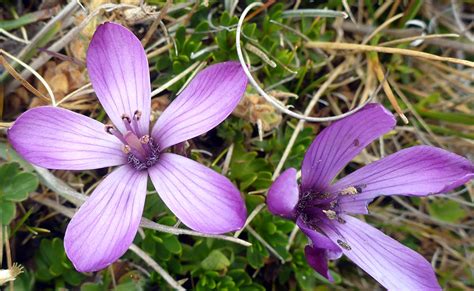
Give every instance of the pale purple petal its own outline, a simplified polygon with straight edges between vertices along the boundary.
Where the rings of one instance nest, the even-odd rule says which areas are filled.
[[[90,118],[65,109],[55,107],[46,106],[30,109],[21,115],[7,133],[9,142],[13,147],[24,159],[33,164],[44,168],[55,169],[83,170],[101,168],[118,165],[126,163],[126,157],[121,149],[122,145],[118,139],[106,132],[103,124]]]
[[[152,131],[152,135],[162,149],[205,133],[219,124],[234,110],[245,91],[247,83],[247,78],[238,62],[225,62],[212,65],[200,72],[196,76],[184,90],[170,105],[159,118]]]
[[[122,115],[125,114],[132,118],[136,110],[141,111],[142,115],[139,122],[139,134],[143,135],[148,133],[150,118],[150,109],[151,99],[150,80],[148,62],[145,52],[140,42],[134,34],[124,27],[118,24],[112,23],[104,23],[98,27],[92,39],[87,52],[87,67],[92,85],[102,105],[115,126],[124,134],[126,130],[122,120]]]
[[[192,229],[205,233],[215,234],[228,232],[238,230],[244,225],[246,217],[246,210],[244,202],[238,189],[224,176],[190,159],[171,153],[165,153],[160,156],[159,162],[149,170],[150,177],[159,195],[168,207],[184,224]]]
[[[147,171],[137,171],[128,166],[128,164],[116,169],[102,181],[74,216],[67,227],[64,242],[66,254],[78,271],[85,272],[98,271],[108,266],[121,257],[127,250],[131,244],[137,232],[142,215],[146,195]]]
[[[341,248],[345,255],[365,271],[386,288],[390,290],[441,290],[436,278],[435,274],[429,262],[419,254],[384,234],[375,228],[355,218],[343,214],[342,216],[346,223],[335,222],[330,224],[321,224],[320,227],[333,242],[345,246]]]
[[[335,193],[352,186],[359,187],[361,191],[361,194],[350,195],[340,198],[340,202],[344,203],[344,212],[355,213],[360,213],[356,208],[362,209],[362,202],[366,205],[374,198],[381,195],[398,195],[423,196],[446,192],[455,188],[471,180],[474,176],[474,165],[468,160],[460,156],[439,148],[427,146],[415,146],[400,151],[368,165],[350,174],[331,186],[329,191]],[[350,204],[359,205],[353,208]]]
[[[392,114],[381,105],[373,103],[366,106],[364,108],[350,116],[336,122],[325,129],[317,136],[307,152],[303,161],[302,168],[302,188],[305,190],[311,190],[324,191],[337,174],[363,149],[375,139],[389,131],[395,126],[396,122]]]
[[[273,183],[269,189],[266,200],[269,211],[274,214],[288,218],[290,218],[294,215],[294,211],[293,211],[297,204],[299,197],[299,187],[297,183],[297,178],[296,176],[297,172],[295,168],[290,168],[281,173],[280,175]]]

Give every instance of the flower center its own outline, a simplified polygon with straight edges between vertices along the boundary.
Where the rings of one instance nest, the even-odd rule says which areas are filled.
[[[328,193],[311,191],[302,191],[300,195],[299,200],[296,206],[296,210],[297,216],[301,216],[307,225],[314,227],[317,227],[320,221],[324,219],[336,220],[341,223],[346,223],[339,215],[342,212],[339,205],[339,197],[347,196],[359,195],[366,186],[364,185],[357,185],[348,187],[336,193]]]
[[[149,135],[145,135],[141,136],[138,134],[139,130],[138,122],[141,116],[141,112],[137,110],[132,118],[125,114],[121,116],[127,132],[122,133],[113,126],[111,125],[106,125],[106,132],[115,136],[123,143],[123,151],[127,156],[128,164],[137,170],[144,170],[153,166],[158,161],[160,153],[159,147]]]

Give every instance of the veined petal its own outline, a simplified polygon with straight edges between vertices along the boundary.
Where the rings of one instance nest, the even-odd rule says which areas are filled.
[[[103,124],[90,118],[62,108],[45,106],[31,109],[22,114],[8,131],[8,140],[13,147],[24,159],[33,164],[44,168],[55,169],[81,170],[101,168],[118,165],[126,163],[126,157],[121,149],[122,145],[119,140],[105,131]]]
[[[234,110],[245,91],[247,83],[247,78],[238,62],[224,62],[218,64],[212,65],[200,72],[196,76],[184,90],[170,105],[159,118],[152,131],[152,135],[162,149],[205,133],[219,124]]]
[[[439,148],[427,146],[415,146],[397,152],[378,161],[372,163],[350,174],[331,186],[329,191],[335,193],[352,186],[360,188],[361,193],[353,195],[348,195],[339,199],[345,204],[345,211],[349,213],[360,213],[355,209],[351,209],[350,203],[359,204],[364,201],[366,205],[374,198],[381,195],[396,195],[423,196],[446,192],[455,188],[471,180],[474,176],[474,165],[468,160],[460,156]]]
[[[311,245],[305,246],[305,256],[307,260],[309,265],[317,272],[332,282],[333,280],[328,268],[328,260],[334,260],[340,258],[342,254],[342,251],[339,246],[332,242],[329,238],[317,231],[309,227],[300,219],[298,219],[297,224],[302,231],[311,241]]]
[[[266,200],[268,207],[269,211],[274,214],[288,218],[290,218],[294,215],[293,211],[296,206],[298,202],[299,196],[299,188],[297,182],[297,172],[295,168],[290,168],[281,173],[280,175],[273,183],[269,189]]]
[[[330,224],[322,224],[321,228],[332,241],[341,245],[345,245],[342,248],[344,254],[386,288],[390,290],[441,290],[436,278],[435,274],[429,262],[419,254],[384,234],[375,228],[351,216],[343,215],[342,216],[346,223],[335,222]]]
[[[141,117],[139,121],[139,134],[143,135],[148,134],[150,119],[151,96],[150,81],[148,62],[146,55],[141,43],[133,33],[121,25],[113,23],[104,23],[98,27],[92,39],[87,52],[87,67],[92,85],[102,105],[115,126],[124,134],[126,129],[121,118],[123,114],[133,117],[136,110],[141,111]]]
[[[309,227],[299,218],[296,223],[301,230],[311,241],[313,247],[319,249],[323,249],[327,251],[327,258],[333,260],[340,258],[342,254],[342,251],[340,247],[329,239],[328,237],[321,233]]]
[[[326,128],[317,136],[307,152],[303,161],[302,168],[302,188],[305,190],[317,190],[324,191],[336,175],[363,149],[375,139],[389,131],[395,126],[396,122],[392,114],[379,104],[372,103],[350,116],[338,121]]]
[[[67,227],[64,242],[66,253],[78,271],[83,272],[97,271],[106,267],[121,257],[132,243],[137,231],[141,219],[146,195],[147,171],[137,171],[127,165],[116,169],[102,181],[74,216]]]
[[[184,224],[192,229],[205,233],[215,234],[228,232],[240,229],[244,225],[246,217],[246,210],[244,202],[239,191],[227,178],[204,166],[190,159],[174,154],[168,153],[164,153],[157,164],[149,169],[150,177],[157,191],[161,198],[168,207]]]
[[[309,245],[307,245],[304,250],[306,259],[308,263],[314,270],[327,279],[332,282],[335,280],[333,278],[329,271],[328,264],[328,260],[325,249],[321,249],[315,248]]]

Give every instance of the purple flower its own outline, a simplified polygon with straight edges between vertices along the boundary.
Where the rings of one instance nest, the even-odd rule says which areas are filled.
[[[305,255],[310,266],[327,279],[332,280],[328,267],[328,260],[338,259],[343,253],[368,273],[385,287],[391,290],[441,290],[431,266],[422,256],[387,236],[375,228],[347,214],[368,214],[367,204],[379,195],[393,195],[424,196],[449,191],[469,181],[474,175],[474,167],[467,159],[438,148],[426,146],[416,146],[405,149],[370,164],[348,175],[336,182],[331,183],[337,174],[372,141],[392,129],[396,122],[392,115],[380,105],[370,104],[358,112],[327,127],[315,139],[305,156],[302,166],[301,185],[298,187],[295,169],[291,168],[282,173],[270,188],[267,197],[268,208],[272,213],[295,221],[312,243],[305,248]]]
[[[199,73],[185,89],[160,116],[150,133],[149,129],[150,113],[150,80],[148,62],[140,41],[127,29],[117,24],[105,23],[97,28],[87,52],[87,66],[92,84],[101,103],[114,126],[105,126],[99,122],[68,110],[48,106],[31,109],[20,116],[8,133],[9,141],[17,152],[30,163],[51,169],[83,170],[119,166],[102,181],[72,219],[67,228],[65,236],[65,250],[76,269],[83,272],[100,270],[112,263],[124,254],[134,239],[141,219],[145,201],[148,175],[165,204],[187,226],[198,231],[213,234],[229,232],[241,228],[245,222],[246,208],[239,191],[227,178],[190,159],[164,151],[169,147],[207,132],[225,119],[237,105],[246,88],[247,79],[238,62],[227,62],[213,65]]]

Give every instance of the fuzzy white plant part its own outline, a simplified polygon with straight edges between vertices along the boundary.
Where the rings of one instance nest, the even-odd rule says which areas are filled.
[[[20,265],[16,263],[14,263],[11,268],[5,269],[0,269],[0,285],[2,285],[8,282],[13,281],[17,278],[16,277],[22,273],[23,273],[23,266]]]

